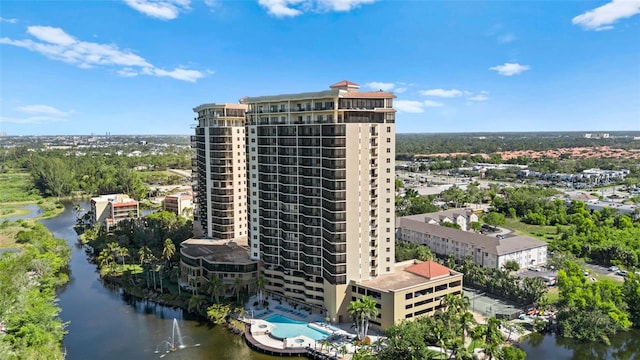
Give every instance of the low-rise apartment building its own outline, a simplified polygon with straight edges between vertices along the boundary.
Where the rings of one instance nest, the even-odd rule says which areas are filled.
[[[515,260],[521,268],[533,265],[534,266],[546,264],[547,258],[547,243],[528,236],[509,236],[502,238],[464,231],[433,224],[411,217],[404,217],[396,219],[396,238],[403,241],[424,245],[429,247],[433,253],[444,256],[452,255],[459,260],[469,256],[475,263],[484,267],[495,268],[502,268],[505,262]]]
[[[415,260],[409,260],[401,263],[396,263],[394,272],[381,275],[374,279],[360,282],[351,282],[350,290],[351,294],[351,302],[368,295],[377,302],[378,316],[370,321],[371,325],[383,330],[405,319],[411,319],[424,316],[431,316],[442,307],[442,300],[446,294],[462,295],[463,274],[450,269],[433,261],[420,262]]]
[[[257,280],[259,268],[258,261],[250,260],[246,239],[235,239],[234,241],[224,240],[198,239],[189,239],[181,243],[180,254],[180,264],[181,270],[180,285],[189,288],[204,288],[213,277],[219,277],[224,287],[223,296],[231,296],[231,289],[239,278],[242,286],[249,287]]]
[[[188,212],[192,212],[194,207],[193,200],[193,195],[190,193],[184,193],[180,194],[172,195],[167,195],[164,200],[164,210],[174,213],[180,216],[186,216]]]
[[[98,197],[91,198],[90,202],[91,210],[91,221],[95,224],[102,224],[109,227],[114,225],[120,221],[130,218],[138,218],[140,213],[139,210],[139,205],[137,201],[132,199],[127,195],[123,194],[110,194],[108,195],[102,195]]]

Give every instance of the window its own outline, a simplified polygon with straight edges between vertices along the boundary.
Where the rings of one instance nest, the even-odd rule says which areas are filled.
[[[386,151],[387,153],[391,153],[391,149],[389,148],[387,148]]]
[[[386,160],[387,163],[390,163],[391,161],[390,157],[389,159],[388,157]]]
[[[391,132],[391,128],[389,125],[387,128],[387,133],[390,133]]]
[[[388,246],[386,249],[386,252],[390,252],[390,248]]]
[[[251,134],[255,134],[255,128],[251,128],[250,132]]]
[[[386,139],[388,144],[389,143],[391,142],[391,139],[389,138]]]

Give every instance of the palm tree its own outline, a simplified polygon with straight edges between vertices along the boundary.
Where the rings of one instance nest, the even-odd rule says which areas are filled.
[[[349,304],[348,311],[351,316],[357,331],[359,340],[364,340],[368,332],[369,320],[378,315],[377,305],[376,301],[371,297],[367,296],[362,296],[364,298],[353,301]]]
[[[470,330],[476,323],[475,319],[472,313],[468,312],[466,312],[460,316],[460,324],[462,332],[462,336],[463,342],[464,342]]]
[[[448,338],[447,332],[445,328],[443,326],[439,325],[433,329],[434,333],[434,338],[435,336],[437,346],[441,349],[440,350],[443,358],[446,350],[446,346],[445,342]]]
[[[109,251],[108,249],[103,249],[99,254],[97,259],[100,267],[108,266],[112,260],[112,255]]]
[[[118,247],[118,254],[122,259],[122,264],[124,267],[125,263],[125,258],[130,256],[129,253],[129,249],[125,247]]]
[[[477,340],[478,339],[484,340],[485,346],[484,353],[488,356],[490,360],[499,353],[499,347],[503,340],[500,330],[501,321],[494,317],[489,318],[486,325],[481,325],[477,327],[474,336]]]
[[[202,295],[194,295],[189,299],[188,306],[188,311],[190,312],[194,311],[200,314],[202,310],[202,306],[206,304],[206,298]]]
[[[255,286],[257,294],[256,294],[258,302],[262,306],[264,302],[263,296],[263,292],[265,287],[266,282],[264,278],[265,277],[259,276],[255,281]]]
[[[215,298],[215,302],[219,304],[219,297],[220,293],[223,288],[223,284],[219,277],[213,274],[210,278],[206,288],[207,293],[209,293],[211,297],[211,301],[213,301],[214,296]]]
[[[244,286],[240,278],[238,276],[238,279],[237,277],[232,285],[232,292],[236,294],[238,304],[239,302],[240,304],[240,294],[243,287]]]
[[[173,242],[169,237],[165,241],[162,253],[163,257],[166,259],[167,263],[167,267],[169,268],[171,264],[171,257],[175,254],[176,250],[176,248]]]

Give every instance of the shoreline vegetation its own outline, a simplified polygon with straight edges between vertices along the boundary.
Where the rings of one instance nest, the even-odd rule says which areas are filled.
[[[66,324],[58,317],[61,310],[57,304],[56,291],[65,285],[69,280],[68,273],[71,250],[64,239],[56,239],[41,222],[30,220],[4,221],[0,223],[0,235],[6,242],[13,241],[17,250],[0,254],[0,353],[3,359],[42,359],[44,353],[48,359],[64,359],[65,355],[62,346],[62,341],[66,331]]]

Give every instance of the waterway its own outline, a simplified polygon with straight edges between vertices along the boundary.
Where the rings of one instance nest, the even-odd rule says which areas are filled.
[[[89,263],[84,249],[77,241],[77,235],[73,229],[75,218],[72,204],[67,203],[63,214],[41,222],[57,237],[65,239],[72,249],[70,281],[59,294],[62,320],[68,323],[66,335],[63,342],[69,360],[82,359],[160,359],[205,359],[258,360],[277,359],[254,352],[247,347],[240,336],[230,333],[223,327],[211,327],[208,323],[197,321],[181,310],[136,300],[125,295],[118,289],[106,288],[100,280],[94,264]],[[166,354],[166,343],[173,334],[173,321],[175,317],[186,348]]]
[[[620,333],[610,339],[612,345],[606,345],[599,342],[584,343],[570,339],[559,337],[554,334],[548,334],[544,335],[536,333],[530,335],[520,344],[522,348],[527,354],[526,360],[640,360],[640,330],[631,330],[631,331]]]
[[[132,299],[119,290],[105,287],[100,280],[95,265],[88,262],[84,249],[77,241],[77,236],[73,228],[75,218],[72,205],[67,203],[63,214],[41,222],[57,237],[65,239],[72,249],[70,281],[60,293],[61,318],[68,323],[64,344],[68,359],[160,359],[213,359],[246,360],[269,360],[278,359],[251,351],[239,336],[232,334],[222,327],[213,327],[189,317],[187,313],[180,310]],[[534,334],[521,343],[529,360],[640,360],[640,331],[636,330],[619,334],[611,340],[611,347],[598,343],[583,343],[550,335]],[[172,336],[175,317],[187,348],[171,353],[155,352],[166,348],[166,341]]]

